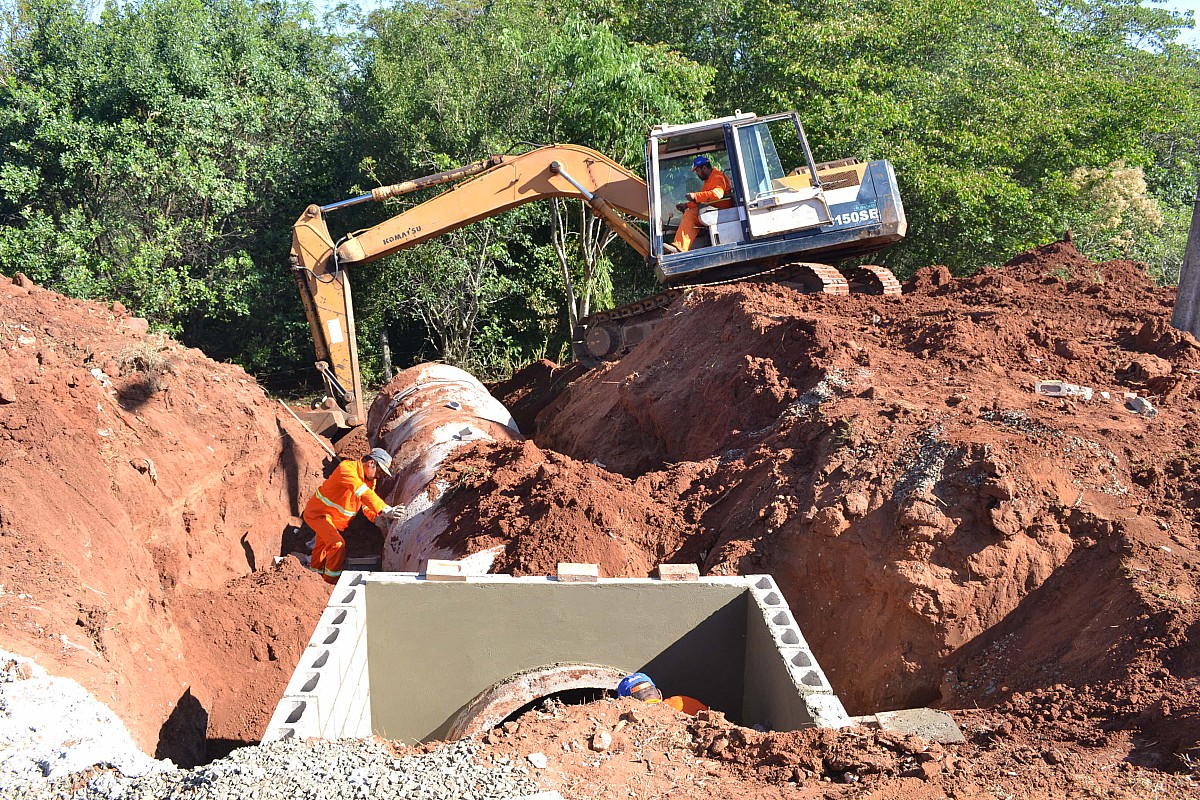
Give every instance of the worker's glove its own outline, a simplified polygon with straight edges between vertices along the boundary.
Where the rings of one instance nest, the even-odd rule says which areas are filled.
[[[688,204],[687,202],[681,202],[676,204],[676,209],[679,211],[686,211]]]
[[[398,518],[404,513],[404,506],[399,505],[395,506],[386,506],[377,514],[376,521],[389,522]]]

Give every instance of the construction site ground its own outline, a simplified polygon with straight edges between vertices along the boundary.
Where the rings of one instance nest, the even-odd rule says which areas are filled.
[[[1066,243],[1054,243],[963,279],[936,265],[920,270],[900,297],[810,295],[768,282],[695,289],[676,301],[655,337],[620,361],[590,372],[540,361],[494,389],[529,437],[524,443],[465,448],[444,468],[450,526],[440,543],[465,554],[501,544],[495,571],[547,575],[562,561],[598,563],[606,577],[648,576],[659,562],[696,563],[706,575],[772,573],[826,674],[851,714],[929,705],[950,711],[968,740],[947,746],[862,728],[775,733],[739,728],[717,712],[694,718],[620,699],[539,709],[486,735],[474,757],[482,763],[522,764],[541,785],[573,797],[979,797],[1200,797],[1200,607],[1197,603],[1200,448],[1200,344],[1169,325],[1175,290],[1155,287],[1136,263],[1092,263]],[[325,583],[284,554],[296,545],[295,516],[332,464],[316,441],[244,371],[160,336],[120,307],[67,299],[17,278],[0,279],[0,646],[86,687],[121,718],[145,753],[198,766],[258,740],[330,593]],[[1044,379],[1091,388],[1091,400],[1036,393]],[[379,544],[369,530],[354,540],[367,551]],[[612,733],[611,747],[594,749],[596,731]]]

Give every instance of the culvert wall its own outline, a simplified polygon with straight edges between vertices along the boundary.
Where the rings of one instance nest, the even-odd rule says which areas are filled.
[[[595,665],[597,688],[616,690],[613,676],[641,670],[652,676],[666,695],[692,695],[740,724],[787,731],[816,725],[840,727],[851,723],[814,657],[772,578],[762,575],[680,582],[651,579],[604,579],[591,583],[559,582],[553,578],[486,575],[459,581],[432,581],[413,573],[357,573],[345,572],[264,736],[264,742],[289,737],[360,737],[372,734],[411,742],[446,738],[452,729],[464,730],[463,712],[494,688],[520,684],[521,673],[544,675],[555,664]]]

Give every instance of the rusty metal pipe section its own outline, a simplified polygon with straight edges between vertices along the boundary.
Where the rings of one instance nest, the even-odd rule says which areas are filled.
[[[373,189],[370,197],[377,202],[414,192],[427,187],[448,183],[478,174],[501,164],[507,159],[502,155],[491,155],[485,159],[452,169],[400,183]]]
[[[447,519],[440,511],[440,501],[448,486],[436,479],[438,471],[453,451],[478,441],[519,441],[523,439],[510,412],[471,374],[446,364],[426,363],[404,370],[387,383],[367,413],[367,431],[371,446],[385,448],[393,457],[392,478],[383,478],[378,489],[390,505],[404,505],[404,515],[387,523],[381,564],[384,571],[421,572],[429,559],[462,559],[462,554],[434,544],[446,529]],[[496,555],[492,550],[470,556],[472,571],[486,572]]]
[[[502,723],[512,714],[531,704],[564,692],[581,690],[610,691],[616,693],[618,684],[627,672],[609,666],[577,663],[562,663],[549,665],[510,676],[490,686],[465,705],[450,726],[446,739],[454,740],[486,732]]]
[[[321,212],[328,212],[368,202],[383,202],[388,199],[411,193],[427,187],[444,184],[477,174],[505,162],[505,155],[492,155],[485,159],[449,170],[391,185],[373,188],[370,193],[320,206]]]

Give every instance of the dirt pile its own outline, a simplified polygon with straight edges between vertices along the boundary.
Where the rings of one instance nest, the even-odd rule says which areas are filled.
[[[242,370],[155,334],[121,307],[73,300],[38,288],[19,275],[14,281],[0,275],[0,634],[6,648],[35,658],[52,673],[75,678],[119,714],[144,750],[191,764],[236,744],[258,738],[328,595],[324,583],[295,566],[270,570],[288,519],[321,478],[322,453],[301,427]]]
[[[625,698],[572,707],[550,703],[488,733],[483,757],[495,763],[519,763],[545,785],[570,798],[645,797],[758,799],[864,798],[1024,798],[1109,797],[1113,798],[1196,797],[1198,788],[1191,776],[1142,770],[1122,760],[1130,747],[1128,733],[1098,733],[1084,742],[1070,741],[1054,722],[1038,732],[1015,732],[1010,717],[982,710],[956,713],[968,742],[945,746],[922,739],[868,728],[814,729],[782,733],[760,732],[730,724],[720,712],[702,712],[694,719],[661,705],[652,707]]]
[[[1174,297],[1127,262],[1095,264],[1060,242],[965,279],[933,266],[916,274],[902,298],[805,296],[783,285],[747,284],[693,290],[679,300],[656,336],[619,362],[577,377],[541,362],[496,390],[520,411],[528,442],[464,448],[438,477],[446,482],[444,544],[468,553],[502,545],[496,569],[516,574],[551,573],[558,561],[598,562],[606,576],[648,575],[659,561],[695,562],[706,575],[772,573],[783,590],[800,626],[851,714],[930,704],[952,710],[970,741],[956,750],[866,730],[769,734],[732,727],[718,714],[694,721],[664,709],[638,710],[612,702],[538,712],[488,735],[498,758],[541,752],[567,796],[616,794],[753,797],[1194,796],[1200,733],[1200,612],[1197,600],[1200,451],[1200,344],[1168,324]],[[127,315],[2,280],[0,284],[0,630],[8,646],[82,682],[116,709],[151,753],[163,742],[191,742],[169,754],[187,763],[257,735],[328,594],[324,584],[293,563],[263,571],[288,521],[321,478],[321,450],[239,370],[152,336]],[[1037,394],[1040,380],[1063,380],[1092,390],[1091,400]],[[1149,400],[1157,414],[1139,413],[1125,403],[1127,391]],[[615,746],[602,754],[588,743],[606,725]]]
[[[1197,741],[1197,514],[1196,471],[1200,345],[1168,325],[1174,290],[1158,289],[1130,262],[1092,263],[1060,242],[962,280],[935,266],[919,272],[902,298],[805,296],[780,285],[741,285],[694,290],[680,300],[654,338],[619,362],[578,378],[537,416],[535,443],[581,462],[599,462],[633,480],[627,497],[647,494],[687,527],[662,541],[669,560],[697,562],[705,574],[770,572],[777,578],[819,660],[852,713],[931,704],[953,709],[1004,704],[1064,687],[1090,687],[1070,704],[1070,716],[1093,727],[1144,731],[1144,759],[1178,766]],[[1054,379],[1086,386],[1095,392],[1090,402],[1038,395],[1035,382]],[[1141,393],[1158,411],[1152,418],[1126,408],[1124,393]],[[541,510],[538,524],[551,528],[562,505]],[[522,495],[519,485],[496,490]]]
[[[646,576],[681,547],[690,526],[670,506],[653,500],[649,482],[629,479],[605,470],[602,465],[580,462],[525,442],[480,446],[453,461],[439,476],[451,485],[442,502],[448,529],[434,544],[470,554],[503,544],[492,571],[516,575],[554,575],[558,562],[599,563],[602,577]]]

